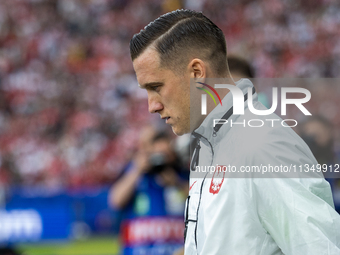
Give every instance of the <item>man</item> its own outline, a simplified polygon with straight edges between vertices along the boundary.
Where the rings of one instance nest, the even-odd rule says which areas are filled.
[[[227,60],[228,64],[229,70],[234,81],[237,81],[243,78],[249,78],[247,79],[255,78],[255,72],[251,64],[246,60],[240,57],[232,55],[233,56],[228,56]],[[265,93],[261,92],[257,94],[259,103],[260,101],[264,106],[269,107],[269,104],[268,99]]]
[[[238,80],[242,78],[254,78],[254,71],[251,65],[244,59],[240,57],[236,56],[228,56],[227,60],[229,69],[232,76],[234,80]]]
[[[174,251],[183,246],[183,213],[185,197],[188,191],[188,186],[186,172],[182,172],[182,168],[178,163],[177,156],[171,144],[172,139],[168,134],[163,132],[157,133],[152,125],[141,128],[138,150],[133,158],[125,168],[123,174],[111,188],[109,198],[109,203],[112,208],[123,210],[123,218],[120,231],[121,232],[122,254],[126,255],[135,254],[145,254],[172,255]]]
[[[180,135],[191,132],[197,141],[192,160],[190,182],[190,189],[185,212],[186,219],[185,254],[238,254],[270,255],[277,254],[340,254],[340,220],[339,215],[335,212],[329,185],[319,173],[312,174],[313,178],[255,178],[245,175],[232,176],[219,170],[213,173],[201,175],[200,171],[201,167],[252,166],[268,165],[281,166],[305,164],[309,166],[317,164],[307,145],[289,128],[284,128],[279,125],[274,128],[267,124],[260,128],[254,129],[241,126],[215,125],[215,119],[223,119],[235,123],[245,123],[252,115],[246,106],[243,115],[233,114],[233,98],[227,89],[221,89],[217,92],[222,100],[216,107],[210,100],[206,108],[207,115],[202,114],[201,102],[203,87],[207,87],[209,78],[221,78],[231,91],[236,89],[230,75],[227,64],[226,42],[222,31],[201,13],[187,10],[178,10],[162,16],[152,22],[132,38],[130,45],[130,51],[139,86],[147,91],[149,108],[150,113],[157,113],[171,126],[174,133]],[[265,110],[264,106],[257,101],[257,96],[250,81],[243,79],[235,84],[242,93],[245,101],[251,101],[256,109]],[[255,116],[261,120],[278,118],[274,113],[266,116]]]

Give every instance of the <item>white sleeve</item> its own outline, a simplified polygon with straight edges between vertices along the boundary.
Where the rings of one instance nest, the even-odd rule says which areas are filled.
[[[263,226],[280,248],[284,254],[289,255],[303,254],[314,255],[318,255],[322,254],[329,255],[340,254],[340,216],[334,209],[331,191],[329,183],[323,178],[259,178],[254,180],[253,190],[257,195],[257,201],[258,215]],[[270,163],[273,165],[288,164],[298,164],[303,161],[309,161],[313,165],[316,161],[309,158],[303,153],[299,155],[300,159],[295,162],[296,153],[300,153],[293,147],[282,147],[279,156],[273,155],[273,149],[270,145],[261,149],[254,154],[251,160],[253,164]],[[291,157],[288,155],[295,155]]]

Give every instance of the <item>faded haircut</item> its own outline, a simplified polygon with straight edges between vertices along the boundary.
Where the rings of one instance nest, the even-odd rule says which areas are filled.
[[[130,54],[133,61],[145,51],[148,47],[152,45],[160,55],[161,67],[165,67],[175,71],[183,71],[186,66],[192,58],[199,58],[209,63],[213,71],[217,75],[222,75],[226,74],[228,69],[227,60],[227,53],[225,37],[221,29],[205,16],[201,12],[197,12],[189,10],[178,10],[164,14],[150,23],[138,33],[134,35],[130,42]]]

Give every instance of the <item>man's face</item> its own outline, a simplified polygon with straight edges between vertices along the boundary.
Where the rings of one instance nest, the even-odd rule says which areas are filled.
[[[177,135],[182,135],[190,132],[190,72],[183,70],[183,74],[177,75],[172,70],[160,67],[160,60],[159,53],[151,47],[149,47],[137,58],[132,62],[136,73],[137,79],[140,87],[147,90],[148,96],[149,113],[159,113],[162,119],[165,119],[166,123],[172,127],[173,132]]]

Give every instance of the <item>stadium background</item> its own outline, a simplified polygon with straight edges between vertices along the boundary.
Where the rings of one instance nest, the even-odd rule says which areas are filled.
[[[340,3],[335,0],[261,0],[255,1],[157,0],[0,0],[0,216],[0,243],[16,245],[30,254],[89,254],[101,252],[108,254],[118,253],[117,241],[109,236],[118,234],[120,212],[111,210],[107,206],[107,192],[135,150],[140,127],[150,122],[160,125],[158,116],[147,114],[146,92],[138,89],[130,58],[128,45],[132,35],[163,13],[180,8],[200,10],[220,27],[226,35],[229,54],[238,55],[248,60],[254,68],[256,77],[263,78],[299,77],[304,78],[340,78]],[[328,90],[312,93],[317,99],[311,108],[332,122],[335,128],[334,137],[334,153],[339,156],[340,144],[339,88],[334,86]],[[20,232],[15,226],[19,218],[39,221],[35,211],[26,211],[35,207],[49,230],[39,237],[39,228],[30,226],[29,234]],[[335,185],[334,196],[339,198],[339,190]],[[49,243],[60,239],[62,243]],[[35,244],[21,244],[29,241]]]

